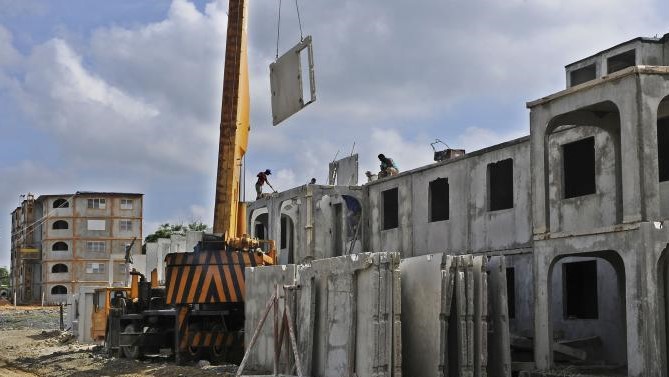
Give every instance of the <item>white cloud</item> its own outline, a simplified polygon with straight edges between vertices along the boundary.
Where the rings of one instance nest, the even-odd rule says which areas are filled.
[[[317,90],[318,101],[276,128],[271,126],[268,65],[274,58],[276,39],[276,2],[250,1],[249,19],[252,128],[246,166],[247,198],[254,198],[255,173],[268,167],[274,171],[271,183],[280,191],[306,183],[311,176],[324,183],[328,164],[337,153],[347,156],[354,141],[360,155],[361,171],[378,169],[377,153],[383,153],[395,159],[403,172],[433,161],[429,142],[444,134],[469,151],[521,136],[517,122],[500,119],[494,131],[478,125],[482,114],[494,119],[500,106],[516,100],[514,120],[525,116],[524,102],[564,88],[563,65],[636,36],[650,36],[666,31],[659,0],[591,0],[493,0],[455,1],[419,0],[409,3],[397,0],[339,1],[315,0],[300,3],[304,32],[314,37]],[[57,182],[67,175],[71,190],[84,183],[147,188],[147,203],[157,196],[171,200],[155,204],[168,220],[201,215],[206,223],[212,216],[227,16],[227,0],[214,0],[201,12],[188,0],[173,0],[163,19],[133,26],[113,26],[113,19],[80,34],[71,30],[62,37],[30,45],[37,38],[21,37],[21,55],[9,30],[0,26],[0,97],[19,103],[27,124],[10,125],[35,129],[44,134],[58,156],[38,155],[24,169]],[[294,9],[285,5],[282,15],[281,51],[285,51],[300,39]],[[13,197],[22,190],[35,190],[37,179],[30,178],[0,189],[0,194]],[[44,164],[54,160],[68,169],[52,177]],[[479,108],[462,110],[462,103],[479,103]],[[148,222],[159,223],[151,213],[145,213]],[[457,122],[474,126],[462,130]],[[204,197],[184,197],[196,193]],[[46,186],[51,193],[57,186]]]

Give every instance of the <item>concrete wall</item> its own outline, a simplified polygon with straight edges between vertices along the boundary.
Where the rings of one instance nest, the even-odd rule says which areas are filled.
[[[141,271],[150,279],[150,275],[152,270],[156,269],[159,283],[164,285],[165,273],[165,256],[170,253],[187,252],[192,252],[197,243],[201,241],[203,236],[203,232],[188,231],[185,235],[172,235],[169,239],[165,238],[161,238],[154,242],[146,243],[146,254],[144,260],[144,270]]]
[[[479,252],[527,247],[531,242],[529,142],[525,138],[469,154],[463,157],[402,173],[398,176],[372,182],[366,185],[369,247],[373,251],[393,250],[401,252],[403,257],[407,257],[441,251],[456,253]],[[487,177],[488,165],[509,158],[513,159],[513,208],[495,211],[488,210],[489,194]],[[429,222],[429,183],[438,178],[447,178],[449,185],[449,199],[450,215],[447,221]],[[383,192],[397,187],[399,194],[399,226],[394,229],[383,230]]]
[[[287,264],[336,256],[338,252],[342,255],[361,251],[364,233],[361,228],[356,237],[355,229],[362,217],[362,189],[358,187],[311,185],[305,185],[250,203],[248,210],[248,228],[252,236],[256,236],[256,225],[262,223],[266,239],[276,240],[280,264]],[[282,234],[281,227],[282,217],[287,227],[284,235],[286,247],[282,249]],[[360,208],[357,212],[351,206]]]
[[[620,163],[616,152],[617,137],[609,132],[600,128],[588,126],[571,127],[550,135],[548,147],[549,159],[549,183],[548,187],[550,206],[550,229],[554,232],[572,231],[604,227],[614,225],[620,221],[621,206],[617,194],[620,190],[618,186],[616,165]],[[569,198],[565,198],[564,189],[564,159],[562,147],[566,144],[593,136],[595,143],[595,173],[596,193],[587,195]],[[617,129],[618,125],[617,119],[611,119],[612,126]],[[582,215],[587,212],[589,216]]]
[[[401,376],[401,344],[399,256],[392,253],[363,253],[333,258],[315,260],[310,264],[297,266],[296,281],[300,288],[297,294],[295,314],[298,346],[305,375],[317,377],[332,377],[353,376],[364,377]],[[251,334],[275,284],[283,284],[291,281],[295,273],[295,266],[272,266],[246,269],[247,284],[245,313],[247,317],[246,332]],[[270,330],[265,329],[257,346],[252,349],[250,361],[256,369],[272,370]],[[270,321],[264,326],[272,326]]]

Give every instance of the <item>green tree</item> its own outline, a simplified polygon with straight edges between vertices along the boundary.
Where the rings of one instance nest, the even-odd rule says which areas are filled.
[[[168,224],[170,223],[161,224],[155,232],[148,235],[144,238],[145,243],[151,242],[155,242],[161,238],[169,238],[173,235],[185,235],[186,231],[204,231],[207,229],[207,225],[198,221],[196,221],[186,225],[180,224]]]
[[[9,272],[7,268],[7,267],[2,266],[1,268],[0,266],[0,286],[9,286]]]

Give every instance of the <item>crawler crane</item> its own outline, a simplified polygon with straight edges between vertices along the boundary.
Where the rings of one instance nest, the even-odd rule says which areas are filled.
[[[247,0],[230,0],[229,5],[223,89],[213,234],[205,234],[193,252],[168,254],[165,258],[166,274],[164,286],[157,286],[156,274],[152,273],[150,282],[141,274],[133,271],[131,289],[106,294],[110,307],[106,328],[106,344],[111,351],[133,359],[164,348],[172,348],[178,364],[205,357],[235,361],[243,352],[244,302],[244,267],[274,264],[276,252],[274,242],[249,238],[246,234],[245,218],[246,206],[239,200],[241,163],[248,145],[249,121],[249,88],[247,54]]]

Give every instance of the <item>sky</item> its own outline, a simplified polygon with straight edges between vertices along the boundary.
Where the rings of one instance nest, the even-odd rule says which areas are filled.
[[[431,142],[438,138],[453,147],[471,151],[529,134],[529,116],[525,103],[565,88],[564,65],[638,36],[654,37],[669,33],[669,3],[665,0],[354,0],[298,0],[303,32],[313,37],[317,101],[276,127],[271,124],[269,65],[280,54],[299,42],[300,36],[294,1],[282,1],[280,35],[277,41],[278,0],[249,1],[249,64],[251,96],[251,134],[246,160],[246,197],[252,200],[254,177],[259,170],[272,169],[270,181],[278,191],[305,184],[313,176],[321,183],[326,180],[328,161],[358,152],[362,171],[377,170],[376,154],[391,156],[404,171],[432,162]],[[19,203],[21,194],[72,193],[76,191],[144,192],[144,236],[156,229],[159,223],[201,221],[212,224],[228,0],[48,0],[0,0],[0,266],[9,265],[11,212]]]

